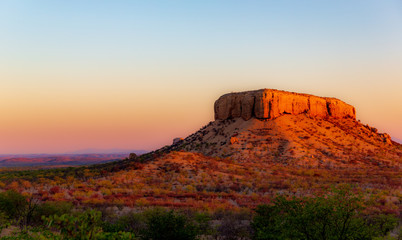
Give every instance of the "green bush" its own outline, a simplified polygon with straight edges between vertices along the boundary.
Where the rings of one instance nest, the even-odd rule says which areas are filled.
[[[135,234],[135,235],[139,235],[143,232],[146,227],[146,223],[145,214],[141,213],[136,213],[132,212],[117,218],[105,219],[102,224],[104,231],[111,232],[117,232],[121,231],[126,232],[131,232]]]
[[[145,213],[147,226],[142,233],[142,238],[148,240],[190,240],[195,239],[199,232],[197,227],[195,223],[189,219],[184,215],[173,211],[169,211],[161,208],[157,208]]]
[[[216,219],[218,223],[215,227],[214,237],[219,238],[220,237],[226,240],[250,239],[250,234],[251,230],[249,224],[251,217],[251,212],[235,212],[228,210],[220,210],[214,213],[214,219]]]
[[[128,240],[135,239],[134,234],[127,232],[103,232],[101,225],[101,212],[93,210],[89,210],[82,213],[77,213],[76,216],[67,214],[64,214],[60,216],[55,215],[47,218],[46,217],[42,218],[46,221],[48,227],[52,227],[60,231],[61,239],[82,240],[97,240],[116,239]]]
[[[254,239],[259,240],[266,240],[270,239],[274,240],[278,239],[285,239],[280,235],[285,235],[282,233],[285,226],[285,221],[281,217],[281,211],[279,207],[274,205],[275,206],[263,205],[259,205],[256,210],[256,215],[252,221],[251,225],[254,231]]]
[[[39,224],[43,224],[42,217],[48,217],[54,215],[61,215],[71,213],[73,207],[72,203],[68,202],[57,202],[49,201],[41,204],[38,204],[35,210],[32,215],[33,222],[37,225]]]
[[[150,238],[151,232],[149,231],[153,231],[153,225],[151,226],[149,225],[150,223],[155,224],[157,217],[160,225],[164,219],[162,215],[167,218],[172,218],[175,222],[175,219],[180,218],[184,219],[189,223],[184,224],[188,229],[191,224],[191,232],[196,235],[196,234],[201,233],[204,235],[213,235],[215,232],[210,225],[211,217],[209,214],[191,211],[187,211],[186,214],[182,213],[175,212],[171,212],[169,216],[168,211],[160,208],[152,208],[154,209],[149,209],[143,212],[131,212],[126,214],[119,217],[113,216],[106,213],[102,225],[103,231],[108,232],[131,232],[138,236],[142,235],[144,239],[145,238]],[[175,227],[168,219],[170,225],[171,224]],[[164,231],[159,229],[158,231]]]
[[[13,218],[22,215],[25,211],[26,207],[28,203],[26,197],[17,192],[13,190],[10,190],[0,193],[0,211],[4,213],[5,213],[6,216]]]
[[[313,239],[371,239],[376,236],[384,235],[396,225],[395,217],[390,216],[386,217],[383,216],[378,219],[374,218],[368,218],[362,215],[362,211],[364,208],[363,202],[361,197],[352,193],[350,189],[346,187],[333,190],[335,191],[324,196],[318,196],[314,198],[294,198],[289,200],[284,197],[280,196],[275,199],[273,205],[262,205],[257,207],[256,214],[251,225],[254,230],[254,239]]]
[[[5,216],[7,215],[3,212],[0,212],[0,235],[2,231],[2,230],[8,227],[9,227],[10,223],[8,216]]]
[[[67,239],[95,239],[96,234],[101,232],[100,221],[101,213],[96,211],[92,210],[77,214],[77,216],[70,215],[68,214],[64,214],[60,216],[56,215],[51,216],[47,218],[43,216],[43,220],[47,223],[48,227],[53,227],[60,231],[60,234]]]
[[[381,214],[377,215],[367,216],[366,219],[367,224],[369,225],[373,236],[384,236],[388,234],[391,230],[395,229],[398,225],[399,220],[396,216],[392,215]],[[402,239],[402,235],[401,234],[401,238],[398,239]]]
[[[37,206],[36,201],[32,198],[28,198],[17,192],[13,190],[9,190],[4,192],[0,193],[0,212],[2,212],[4,216],[10,220],[11,224],[17,225],[22,229],[26,228],[30,223],[32,219],[32,216]]]
[[[196,224],[197,230],[199,234],[208,235],[212,235],[215,233],[215,229],[212,228],[211,223],[211,217],[209,214],[200,212],[196,212],[192,217],[194,220]]]
[[[4,236],[0,238],[2,240],[61,240],[61,236],[48,230],[44,229],[35,229],[31,228],[33,229],[29,229],[29,231],[17,231],[12,233],[11,236]]]

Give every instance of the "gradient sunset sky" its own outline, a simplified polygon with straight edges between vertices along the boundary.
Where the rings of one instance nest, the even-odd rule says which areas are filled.
[[[270,88],[338,98],[356,107],[358,119],[391,135],[394,140],[402,140],[402,0],[280,1],[238,1],[234,0],[170,1],[89,1],[1,0],[0,5],[0,154],[19,153],[60,153],[88,148],[111,149],[111,148],[152,150],[171,143],[174,137],[185,137],[213,120],[213,103],[219,96],[228,92]]]

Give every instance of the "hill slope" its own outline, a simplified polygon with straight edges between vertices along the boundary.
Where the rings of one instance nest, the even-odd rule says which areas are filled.
[[[396,142],[392,142],[387,134],[376,133],[376,129],[363,125],[352,119],[348,118],[344,119],[330,118],[325,119],[309,117],[304,114],[298,115],[284,115],[275,119],[263,120],[253,118],[246,121],[241,118],[214,121],[177,144],[173,147],[187,151],[202,153],[207,156],[217,157],[227,157],[239,161],[267,161],[301,165],[306,164],[313,166],[326,165],[335,165],[347,167],[358,165],[400,166],[402,159],[402,146]]]

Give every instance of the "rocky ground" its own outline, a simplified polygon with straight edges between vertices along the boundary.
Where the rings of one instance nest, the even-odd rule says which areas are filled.
[[[284,115],[278,118],[270,120],[261,120],[254,118],[246,121],[241,118],[214,121],[209,124],[194,134],[175,144],[176,148],[192,152],[198,152],[207,156],[229,158],[238,161],[262,161],[279,162],[283,164],[289,164],[319,166],[356,167],[360,165],[370,165],[396,167],[400,167],[402,160],[402,145],[392,141],[387,134],[378,133],[376,129],[362,124],[355,120],[349,118],[345,119],[329,118],[325,119],[311,117],[304,114],[298,115]]]

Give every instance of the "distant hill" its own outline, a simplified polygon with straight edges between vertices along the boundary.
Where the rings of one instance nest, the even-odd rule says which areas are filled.
[[[394,141],[399,143],[402,144],[402,139],[394,138],[392,138]]]
[[[143,150],[124,149],[115,148],[113,149],[104,149],[92,148],[88,148],[86,149],[82,149],[74,151],[67,152],[64,154],[108,154],[115,153],[113,154],[119,153],[123,154],[128,153],[135,153],[138,155],[144,154],[145,153],[149,151]]]
[[[98,152],[97,153],[97,149],[88,149],[84,150],[76,151],[76,153],[60,154],[20,154],[0,155],[0,167],[21,167],[52,166],[74,166],[104,163],[112,161],[116,161],[124,159],[128,157],[131,152],[135,153],[139,156],[147,151],[141,150],[126,150],[118,149],[102,150],[98,150],[103,152]]]

